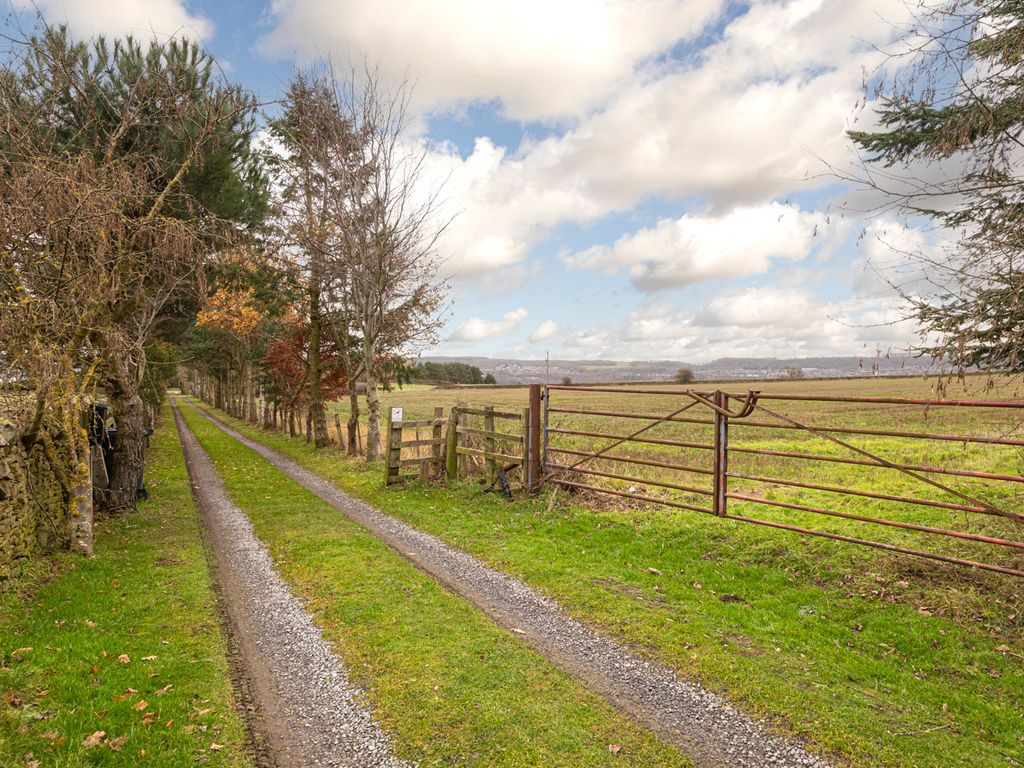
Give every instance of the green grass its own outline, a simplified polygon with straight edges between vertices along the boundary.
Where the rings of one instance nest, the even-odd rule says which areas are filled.
[[[426,766],[445,765],[476,766],[684,766],[690,764],[680,754],[536,654],[513,635],[502,630],[460,598],[450,594],[371,535],[186,407],[182,411],[203,447],[210,453],[234,502],[248,514],[260,539],[266,542],[282,575],[303,599],[332,646],[365,689],[379,720],[395,739],[397,752]],[[611,744],[622,747],[616,754],[608,749]]]
[[[557,598],[575,615],[730,696],[753,713],[771,716],[784,728],[807,737],[821,748],[843,752],[858,766],[1024,765],[1024,611],[1019,582],[1009,577],[965,571],[839,543],[666,509],[585,506],[564,496],[506,503],[469,482],[448,488],[413,485],[385,490],[380,466],[349,461],[334,451],[316,451],[301,441],[230,422],[392,514],[471,553]]]
[[[37,560],[0,601],[0,766],[181,766],[198,764],[239,767],[252,765],[245,749],[244,726],[234,707],[226,653],[182,453],[167,409],[148,456],[147,483],[151,496],[135,514],[99,522],[96,527],[96,558],[88,560],[65,553]],[[97,746],[82,745],[91,735],[105,731]]]

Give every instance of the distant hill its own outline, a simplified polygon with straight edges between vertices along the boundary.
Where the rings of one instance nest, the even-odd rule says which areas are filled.
[[[901,355],[884,358],[863,357],[755,358],[721,358],[707,363],[697,364],[671,360],[653,361],[565,360],[527,360],[481,357],[427,356],[420,358],[421,362],[459,362],[478,367],[485,374],[491,373],[499,384],[558,383],[567,375],[576,384],[591,383],[672,381],[679,367],[687,367],[693,371],[697,380],[767,379],[785,377],[787,368],[800,368],[807,378],[828,378],[876,375],[880,376],[921,375],[938,370],[936,364],[927,359]]]

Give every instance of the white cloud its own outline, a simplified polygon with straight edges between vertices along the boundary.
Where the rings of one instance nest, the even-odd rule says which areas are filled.
[[[428,2],[396,0],[278,0],[271,5],[277,25],[261,43],[266,52],[307,57],[333,53],[346,62],[367,57],[380,63],[393,80],[410,73],[417,83],[417,98],[425,105],[458,106],[465,103],[499,101],[505,114],[514,119],[530,120],[579,115],[604,99],[613,89],[632,76],[635,66],[681,41],[694,37],[723,6],[722,0],[432,0]]]
[[[560,328],[557,322],[550,319],[539,324],[529,336],[529,341],[534,343],[544,341],[555,337],[559,332]]]
[[[781,288],[769,286],[760,288],[749,288],[736,293],[717,297],[694,314],[694,324],[703,327],[732,327],[757,328],[767,325],[777,328],[798,329],[805,326],[808,320],[819,315],[822,305],[821,300],[805,290]]]
[[[905,319],[893,295],[881,299],[853,298],[826,301],[800,286],[763,285],[746,288],[718,296],[698,308],[667,302],[648,304],[628,314],[622,323],[591,326],[585,329],[562,328],[558,345],[551,349],[552,356],[567,358],[632,360],[639,359],[667,359],[698,363],[725,357],[753,357],[872,356],[893,351],[903,351],[916,336],[915,324]]]
[[[161,38],[173,36],[185,37],[199,41],[207,39],[213,34],[213,24],[203,16],[191,13],[182,0],[11,0],[11,6],[20,11],[38,10],[49,24],[66,23],[74,36],[81,38],[102,34],[113,36],[133,35],[145,39],[154,36]]]
[[[574,268],[603,270],[613,274],[622,267],[628,267],[634,287],[646,292],[683,287],[704,280],[715,278],[741,277],[768,271],[774,259],[801,260],[820,244],[828,243],[835,228],[825,214],[818,212],[805,212],[796,207],[773,202],[766,205],[739,207],[723,215],[688,214],[678,219],[662,219],[656,226],[625,235],[610,246],[598,246],[564,257],[565,264]]]
[[[448,176],[453,207],[461,212],[445,245],[452,255],[453,274],[466,275],[518,262],[553,228],[565,222],[588,224],[655,198],[672,201],[703,198],[716,215],[735,207],[754,207],[797,191],[805,192],[837,181],[826,173],[826,163],[843,165],[852,153],[845,133],[861,96],[862,72],[882,59],[865,41],[881,44],[893,39],[908,11],[902,0],[851,3],[840,0],[799,0],[790,3],[758,2],[727,24],[721,38],[686,60],[650,65],[617,87],[603,103],[566,130],[539,141],[529,141],[512,151],[481,137],[468,157],[462,158],[450,147],[439,153],[439,167]]]
[[[525,308],[519,308],[506,313],[499,321],[489,321],[479,317],[473,317],[461,324],[449,338],[449,341],[460,342],[476,342],[508,334],[516,330],[527,316],[528,312]]]

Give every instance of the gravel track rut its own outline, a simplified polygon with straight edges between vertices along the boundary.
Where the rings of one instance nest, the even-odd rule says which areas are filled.
[[[220,603],[237,653],[237,669],[245,679],[239,683],[253,709],[246,713],[256,743],[257,765],[284,768],[405,768],[408,764],[393,757],[390,740],[360,701],[360,690],[351,684],[341,662],[332,652],[308,613],[275,571],[271,557],[254,532],[248,517],[230,501],[218,472],[185,423],[173,398],[173,413],[184,451],[193,493],[202,518],[205,537],[212,556],[214,576]]]

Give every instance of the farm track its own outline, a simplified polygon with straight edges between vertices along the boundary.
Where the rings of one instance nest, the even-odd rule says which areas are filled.
[[[401,768],[407,764],[392,757],[390,742],[367,710],[357,702],[358,691],[351,686],[340,661],[334,656],[304,608],[275,571],[270,555],[255,535],[248,517],[230,501],[221,479],[211,461],[185,423],[173,397],[171,403],[196,504],[200,511],[220,604],[235,650],[236,683],[244,695],[242,701],[259,766],[353,768]]]
[[[632,654],[628,649],[568,617],[555,602],[535,592],[520,581],[486,566],[470,555],[408,525],[347,494],[329,482],[266,445],[242,435],[190,400],[197,412],[228,435],[262,456],[268,463],[365,528],[416,567],[526,642],[531,648],[609,700],[614,705],[684,751],[698,765],[717,768],[827,768],[831,763],[807,751],[800,742],[773,734],[765,723],[756,722],[695,681],[683,679],[676,672]]]

